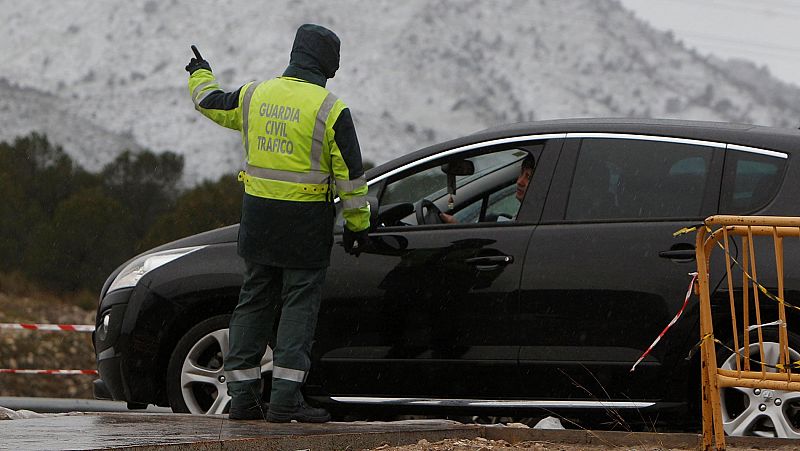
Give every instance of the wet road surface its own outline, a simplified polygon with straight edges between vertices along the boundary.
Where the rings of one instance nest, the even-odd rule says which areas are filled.
[[[577,430],[543,430],[497,426],[468,425],[446,420],[415,420],[384,422],[334,422],[323,424],[278,424],[261,421],[229,421],[226,416],[210,416],[135,412],[131,413],[89,413],[49,414],[36,418],[0,421],[0,450],[75,450],[125,448],[139,451],[160,450],[267,450],[271,451],[316,450],[358,450],[376,448],[384,444],[397,445],[416,443],[423,439],[431,443],[447,439],[473,439],[477,437],[514,443],[533,441],[545,442],[559,449],[559,444],[572,444],[562,449],[672,449],[689,450],[700,449],[701,437],[697,434],[672,434]],[[799,442],[787,439],[771,439],[748,437],[728,437],[730,449],[797,450]]]
[[[362,449],[378,446],[384,443],[413,443],[422,438],[432,441],[450,437],[471,438],[480,435],[480,427],[442,420],[423,420],[388,422],[356,422],[317,424],[278,424],[261,421],[230,421],[224,416],[209,416],[170,414],[124,413],[84,414],[55,415],[38,418],[0,421],[0,449],[23,450],[101,449],[127,447],[143,447],[138,449],[261,449],[265,450],[330,449]]]

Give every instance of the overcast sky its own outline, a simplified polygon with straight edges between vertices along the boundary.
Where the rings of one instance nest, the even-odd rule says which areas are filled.
[[[759,65],[765,65],[773,75],[780,79],[800,86],[800,6],[800,0],[621,0],[623,4],[656,29],[672,30],[677,38],[690,48],[694,48],[702,54],[710,53],[725,58],[739,58],[751,60]]]

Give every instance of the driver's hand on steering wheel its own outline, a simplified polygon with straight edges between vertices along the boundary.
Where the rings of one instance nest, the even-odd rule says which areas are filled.
[[[454,216],[446,213],[439,213],[439,216],[443,222],[443,223],[452,224],[458,224],[459,222]]]

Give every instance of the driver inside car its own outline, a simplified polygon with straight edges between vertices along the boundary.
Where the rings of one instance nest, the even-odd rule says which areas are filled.
[[[533,155],[529,154],[522,161],[519,174],[516,181],[516,187],[515,198],[521,203],[523,200],[531,179],[534,172],[536,161]],[[452,224],[460,223],[453,215],[445,213],[440,213],[439,215],[443,223]],[[498,216],[498,221],[506,220],[506,219]],[[516,216],[510,220],[515,220]]]

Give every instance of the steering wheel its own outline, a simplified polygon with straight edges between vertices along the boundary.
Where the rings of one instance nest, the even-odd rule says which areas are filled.
[[[443,222],[439,215],[441,212],[437,206],[431,201],[427,199],[422,199],[416,206],[416,217],[418,225],[429,224],[442,224]]]

